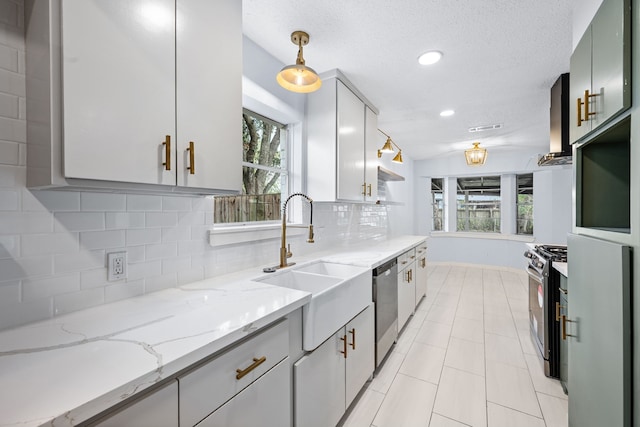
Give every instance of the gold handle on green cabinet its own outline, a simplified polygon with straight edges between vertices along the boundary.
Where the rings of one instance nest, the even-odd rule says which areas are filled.
[[[590,120],[589,119],[589,117],[594,115],[597,113],[595,112],[591,112],[589,107],[590,103],[590,98],[593,97],[599,96],[599,94],[590,94],[590,90],[585,90],[584,97],[584,108],[585,112],[584,117],[584,121]]]
[[[239,380],[263,363],[266,361],[266,356],[263,356],[259,358],[253,358],[253,362],[251,365],[244,369],[236,369],[236,379]]]
[[[582,104],[583,106],[582,98],[577,98],[577,124],[576,122],[577,127],[581,127],[581,124],[583,120],[582,117]]]
[[[194,142],[190,140],[189,144],[189,148],[186,149],[189,153],[189,166],[186,168],[191,172],[188,172],[192,175],[195,174],[195,157]]]
[[[368,196],[371,197],[372,195],[372,184],[368,184],[367,186],[368,190]]]
[[[572,322],[571,320],[567,320],[567,316],[566,315],[562,315],[561,317],[562,323],[561,321],[562,331],[562,340],[566,340],[567,337],[573,337],[576,335],[567,334],[567,330],[566,332],[567,326],[567,322],[571,323]]]
[[[562,307],[559,302],[556,302],[555,311],[556,309],[556,321],[560,322],[561,318],[560,312]]]
[[[165,141],[161,144],[165,146],[165,162],[161,164],[166,167],[164,169],[168,171],[171,170],[171,141],[170,143],[171,138],[170,135],[165,135]]]
[[[347,344],[348,346],[347,340],[347,336],[345,335],[339,339],[342,341],[343,341],[343,350],[339,352],[342,354],[343,354],[345,359],[347,358]]]
[[[350,344],[353,350],[357,349],[356,348],[356,347],[355,328],[354,328],[348,332],[352,335],[352,343]]]

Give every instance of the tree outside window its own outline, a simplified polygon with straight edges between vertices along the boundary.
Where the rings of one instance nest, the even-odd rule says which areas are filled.
[[[244,109],[242,118],[243,136],[242,182],[243,182],[242,194],[235,196],[220,196],[214,198],[214,223],[241,223],[248,222],[280,220],[281,216],[281,197],[287,193],[287,174],[286,151],[287,131],[286,126]]]
[[[533,176],[532,172],[527,174],[517,175],[517,193],[516,206],[517,212],[516,216],[517,230],[517,234],[528,235],[533,235]]]

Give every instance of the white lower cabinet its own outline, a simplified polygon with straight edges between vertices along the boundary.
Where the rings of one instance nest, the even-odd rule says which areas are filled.
[[[290,424],[290,382],[288,370],[276,369],[274,367],[287,358],[289,350],[289,334],[288,321],[283,321],[179,377],[180,393],[180,427],[194,426],[220,408],[221,413],[212,417],[205,425],[244,425],[248,426],[253,424],[220,424],[220,420],[238,419],[261,419],[272,412],[281,412],[286,423],[276,424],[284,427]],[[265,402],[258,405],[244,406],[238,402],[254,402],[258,400],[258,395],[264,396]],[[280,396],[268,396],[276,393]],[[278,375],[286,378],[277,379]]]
[[[417,306],[426,294],[427,290],[427,274],[426,251],[427,247],[425,243],[416,248],[415,282],[415,306]]]
[[[401,331],[411,315],[414,313],[416,304],[416,282],[415,278],[416,274],[416,253],[415,249],[411,249],[398,257],[398,331]]]
[[[312,352],[304,356],[294,365],[295,415],[295,426],[300,427],[331,427],[337,424],[374,370],[374,305],[373,303],[364,310],[331,337]]]
[[[178,382],[174,380],[173,381],[148,395],[145,396],[119,411],[114,413],[92,425],[96,427],[119,427],[123,426],[132,427],[147,427],[151,426],[160,427],[174,427],[178,425]]]
[[[285,427],[290,426],[291,420],[290,367],[288,359],[285,359],[264,375],[199,423],[197,427],[241,427],[264,426]]]

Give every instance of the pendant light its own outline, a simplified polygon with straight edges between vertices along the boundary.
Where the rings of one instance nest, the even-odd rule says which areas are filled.
[[[465,151],[465,156],[467,165],[474,166],[482,165],[485,163],[487,155],[487,150],[479,147],[480,143],[475,141],[472,148]]]
[[[284,88],[290,91],[301,93],[308,93],[316,91],[320,88],[322,83],[320,78],[312,68],[305,66],[305,61],[303,57],[303,47],[309,43],[309,35],[303,31],[294,31],[291,35],[291,42],[295,44],[299,47],[296,64],[284,67],[277,75],[277,82]]]

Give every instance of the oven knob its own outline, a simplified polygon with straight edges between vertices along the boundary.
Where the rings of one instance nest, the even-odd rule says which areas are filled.
[[[542,268],[544,264],[542,262],[538,261],[536,264],[536,265],[538,268]]]
[[[526,251],[524,254],[525,257],[527,258],[531,258],[532,256],[530,252]]]

